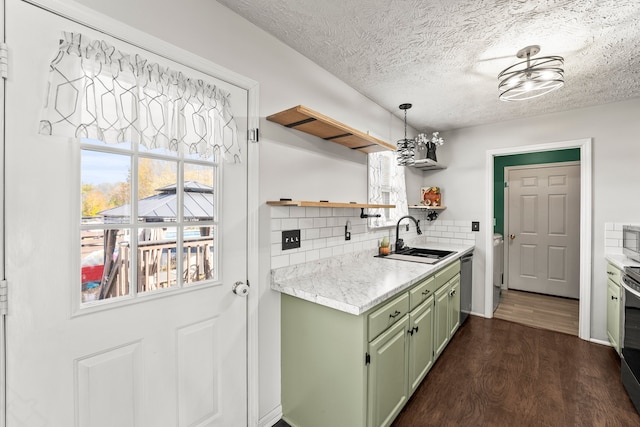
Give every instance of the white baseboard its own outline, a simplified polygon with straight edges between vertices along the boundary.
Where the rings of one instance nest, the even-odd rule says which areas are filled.
[[[611,347],[612,346],[610,342],[607,340],[601,340],[593,338],[590,338],[589,341],[594,343]]]
[[[259,419],[258,426],[261,427],[271,427],[277,423],[282,417],[282,407],[280,404],[266,415]]]

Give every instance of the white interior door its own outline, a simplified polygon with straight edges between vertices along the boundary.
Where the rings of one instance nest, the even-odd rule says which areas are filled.
[[[246,91],[18,0],[6,0],[6,38],[11,55],[6,93],[6,274],[10,290],[7,324],[7,426],[145,427],[150,426],[239,426],[247,424],[246,299],[231,292],[234,282],[247,280],[247,161],[246,157],[247,101]],[[61,31],[80,32],[94,39],[105,40],[124,51],[139,54],[151,60],[218,85],[229,92],[243,155],[242,164],[217,164],[210,168],[215,197],[214,218],[194,225],[178,214],[175,222],[151,229],[175,234],[161,241],[174,247],[155,252],[168,280],[146,276],[125,276],[133,279],[120,296],[96,301],[89,284],[81,281],[82,257],[80,241],[92,230],[82,225],[80,182],[92,167],[87,162],[94,155],[107,155],[102,159],[125,158],[142,181],[142,159],[174,165],[177,184],[188,180],[186,169],[210,170],[196,162],[189,166],[156,153],[113,154],[97,142],[82,152],[79,141],[37,134],[39,117],[45,95],[49,63],[56,53]],[[214,229],[207,247],[213,274],[197,277],[199,255],[182,257],[193,229]],[[130,270],[148,254],[139,235],[143,228],[135,219],[119,228],[128,230],[128,236],[117,238],[121,248],[138,248],[137,255],[130,255]],[[109,169],[104,161],[100,170]],[[99,225],[97,234],[105,236]]]
[[[508,245],[508,288],[552,295],[574,298],[579,298],[580,198],[580,168],[578,164],[562,166],[548,165],[537,167],[509,168],[508,173],[508,227],[505,239]]]

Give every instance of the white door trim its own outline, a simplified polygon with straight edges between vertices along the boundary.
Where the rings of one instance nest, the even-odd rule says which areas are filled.
[[[20,0],[87,26],[115,38],[129,43],[158,55],[192,68],[244,89],[248,91],[248,128],[259,128],[259,83],[190,52],[93,10],[75,3],[67,3],[56,0]],[[259,415],[259,395],[258,318],[259,249],[258,242],[258,226],[259,190],[258,171],[259,155],[258,144],[249,141],[247,151],[248,172],[247,181],[248,189],[247,214],[247,279],[253,287],[247,302],[247,418],[249,426],[257,426]],[[0,316],[0,404],[2,415],[0,419],[0,427],[6,426],[6,385],[4,351],[4,316]],[[2,208],[0,235],[0,277],[4,279],[4,204]],[[0,120],[2,145],[4,147],[4,82],[1,83],[0,94],[2,101]],[[4,35],[4,1],[1,1],[0,16]],[[0,175],[1,193],[2,197],[4,193],[4,177]],[[4,161],[0,149],[0,160]]]
[[[493,224],[494,214],[493,210],[494,200],[493,188],[494,168],[494,157],[498,156],[576,148],[580,148],[580,196],[580,231],[581,235],[580,248],[580,282],[579,323],[579,337],[584,340],[591,340],[591,288],[592,238],[592,138],[581,139],[551,143],[489,150],[486,153],[486,174],[485,179],[486,193],[485,224]],[[485,317],[489,318],[493,317],[492,305],[493,295],[493,244],[492,233],[487,232],[485,236]]]
[[[547,163],[509,166],[504,168],[504,176],[505,182],[508,178],[509,171],[527,169],[533,169],[546,167],[565,166],[579,165],[581,161],[565,161],[567,162]],[[504,210],[503,214],[504,222],[504,227],[503,231],[505,242],[508,235],[508,227],[507,227],[509,215],[509,187],[504,186]],[[503,250],[503,288],[508,289],[509,253],[509,246],[505,243]]]

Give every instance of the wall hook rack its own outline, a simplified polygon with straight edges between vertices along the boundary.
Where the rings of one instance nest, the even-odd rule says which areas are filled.
[[[367,218],[376,218],[381,217],[381,214],[367,214],[364,212],[364,208],[361,208],[361,211],[360,218],[366,219]]]

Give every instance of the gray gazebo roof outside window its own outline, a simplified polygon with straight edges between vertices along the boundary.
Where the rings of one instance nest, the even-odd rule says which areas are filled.
[[[164,219],[177,219],[177,184],[172,184],[155,190],[160,193],[138,200],[138,218],[148,222],[160,222]],[[211,220],[214,210],[214,199],[213,188],[204,184],[194,181],[186,181],[184,184],[184,219]],[[129,217],[131,214],[131,207],[129,203],[125,205],[99,212],[99,215],[112,218],[119,217]]]

